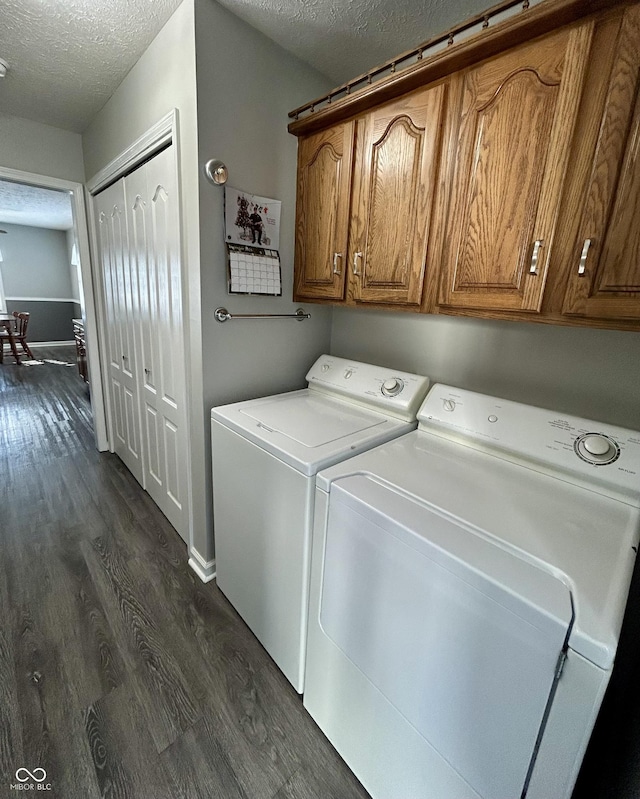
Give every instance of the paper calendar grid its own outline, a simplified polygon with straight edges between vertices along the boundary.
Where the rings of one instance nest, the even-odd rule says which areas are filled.
[[[276,250],[272,250],[228,244],[229,274],[229,293],[238,293],[267,294],[281,297],[282,292],[281,273],[279,254]]]

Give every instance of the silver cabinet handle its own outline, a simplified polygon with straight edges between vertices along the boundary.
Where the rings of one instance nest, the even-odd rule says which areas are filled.
[[[341,260],[343,256],[342,253],[334,253],[333,264],[333,274],[337,275],[341,275],[341,270],[338,266],[338,260],[340,259]]]
[[[354,256],[353,265],[353,274],[356,275],[361,275],[361,273],[358,269],[358,262],[359,258],[361,260],[363,256],[363,252],[355,252]]]
[[[578,273],[579,276],[584,276],[586,272],[586,265],[588,253],[590,247],[592,243],[592,239],[586,239],[584,242],[579,262]]]
[[[539,250],[543,244],[543,240],[536,240],[534,243],[529,273],[533,275],[537,275],[538,266]]]

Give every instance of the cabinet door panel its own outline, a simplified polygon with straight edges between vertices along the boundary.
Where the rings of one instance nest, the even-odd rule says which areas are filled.
[[[296,228],[296,297],[306,298],[343,299],[344,293],[351,183],[352,159],[355,122],[348,122],[299,141]]]
[[[610,77],[606,103],[577,237],[573,250],[569,281],[563,307],[563,313],[597,317],[640,319],[640,64],[638,57],[640,46],[640,6],[636,5],[626,11],[621,25],[615,61]]]
[[[559,33],[496,58],[462,75],[462,98],[451,207],[440,297],[441,304],[465,308],[536,311],[540,308],[568,154],[584,78],[593,28],[590,23]]]
[[[464,232],[460,246],[456,287],[460,289],[472,289],[477,286],[517,291],[523,279],[527,257],[530,253],[537,201],[539,197],[549,141],[541,136],[534,137],[524,149],[521,144],[534,131],[548,130],[553,122],[553,114],[557,100],[558,86],[545,84],[534,71],[526,69],[508,76],[488,103],[477,111],[473,133],[474,147],[471,154],[472,166],[465,217],[462,224]]]
[[[438,173],[443,102],[445,87],[440,85],[428,90],[422,90],[373,111],[361,122],[358,134],[358,166],[354,180],[354,199],[349,259],[353,278],[353,297],[356,301],[401,304],[420,304],[422,294],[432,209]]]

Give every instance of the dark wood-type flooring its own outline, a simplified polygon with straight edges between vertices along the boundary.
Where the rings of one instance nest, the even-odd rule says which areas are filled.
[[[367,795],[302,707],[300,699],[214,584],[204,585],[188,567],[185,546],[168,522],[116,456],[95,451],[87,391],[75,368],[58,365],[16,366],[9,355],[0,371],[0,798],[21,795],[12,788],[18,768],[45,769],[52,791],[28,793],[69,799],[201,799],[366,799]],[[73,347],[34,350],[37,357],[74,361]]]

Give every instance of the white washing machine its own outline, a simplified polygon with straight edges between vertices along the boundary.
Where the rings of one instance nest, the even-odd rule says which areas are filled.
[[[307,374],[308,389],[212,408],[213,491],[216,576],[218,585],[299,693],[303,688],[312,523],[316,472],[416,428],[416,414],[428,389],[428,378],[329,356],[321,356]]]
[[[304,705],[374,799],[569,799],[611,673],[640,534],[640,433],[444,386],[434,385],[420,411],[418,430],[317,474]]]

